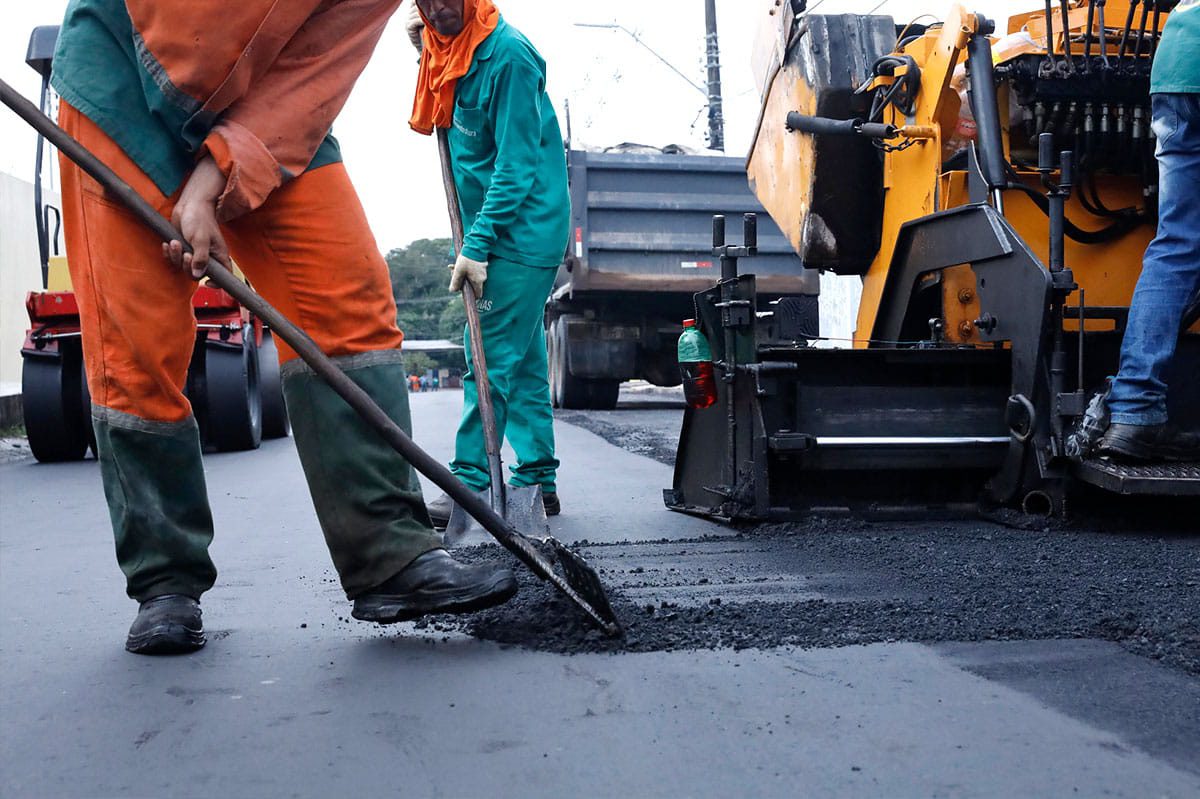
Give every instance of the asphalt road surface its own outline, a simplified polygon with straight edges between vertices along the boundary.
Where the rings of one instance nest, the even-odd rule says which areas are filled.
[[[601,569],[629,635],[617,644],[598,638],[539,584],[527,579],[511,605],[466,619],[435,619],[383,628],[353,621],[332,571],[290,440],[268,442],[257,452],[209,456],[205,467],[218,530],[212,551],[221,575],[203,603],[210,644],[193,656],[152,659],[126,654],[121,644],[136,607],[124,596],[95,462],[40,466],[6,444],[0,475],[0,797],[179,796],[874,796],[907,797],[1037,796],[1200,797],[1200,535],[1177,530],[1018,529],[975,522],[887,523],[832,519],[787,527],[733,530],[662,510],[661,489],[670,484],[669,455],[681,412],[675,394],[633,389],[614,413],[563,415],[557,427],[564,512],[552,525]],[[412,396],[418,442],[446,459],[462,395],[445,391]],[[476,537],[463,557],[503,557]]]

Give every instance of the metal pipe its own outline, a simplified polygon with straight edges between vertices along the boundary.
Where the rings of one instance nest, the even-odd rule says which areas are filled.
[[[724,151],[724,129],[720,61],[715,0],[706,0],[705,5],[706,29],[706,53],[709,143],[711,149]]]
[[[45,140],[43,135],[39,133],[37,137],[37,147],[35,159],[34,192],[35,218],[35,226],[39,250],[43,290],[48,289],[49,255],[48,223],[43,214],[43,165],[45,145]],[[48,95],[50,74],[43,74],[39,102],[39,109],[42,113],[46,113],[46,100]]]

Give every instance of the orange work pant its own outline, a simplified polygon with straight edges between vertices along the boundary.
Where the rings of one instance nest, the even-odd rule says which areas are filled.
[[[84,360],[93,403],[147,420],[177,423],[193,412],[183,390],[196,335],[196,323],[191,301],[197,283],[163,259],[160,240],[86,174],[63,156],[61,181],[66,244],[73,285],[81,313]],[[400,348],[402,341],[388,271],[342,163],[336,163],[304,173],[275,191],[260,208],[222,227],[232,256],[259,293],[292,321],[304,328],[325,353],[335,357]],[[169,218],[179,194],[167,197],[98,126],[64,101],[60,106],[59,124],[118,174],[163,215]],[[296,358],[293,349],[278,341],[281,363]]]

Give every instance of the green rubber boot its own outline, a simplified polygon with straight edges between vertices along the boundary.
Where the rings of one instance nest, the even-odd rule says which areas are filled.
[[[147,420],[107,408],[93,406],[93,419],[99,464],[114,534],[118,562],[127,579],[127,595],[141,602],[163,595],[178,594],[197,599],[215,582],[216,570],[207,551],[213,537],[213,523],[207,497],[198,427],[193,417],[179,422],[160,422]]]
[[[432,527],[414,469],[349,407],[324,381],[297,358],[282,367],[284,393],[295,441],[326,542],[347,596],[352,599],[386,582],[423,553],[441,547],[441,540]],[[364,389],[403,430],[411,432],[407,385],[400,352],[389,350],[333,359],[354,382]]]

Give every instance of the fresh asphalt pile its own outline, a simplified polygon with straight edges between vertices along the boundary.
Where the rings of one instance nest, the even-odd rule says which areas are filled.
[[[988,522],[874,523],[845,518],[817,518],[803,524],[762,526],[730,538],[589,545],[579,549],[599,570],[627,632],[622,639],[606,639],[556,594],[522,569],[520,594],[504,606],[459,619],[436,617],[419,623],[427,631],[458,631],[500,643],[562,653],[612,652],[723,648],[822,647],[889,641],[925,642],[1091,638],[1115,641],[1133,652],[1200,674],[1200,537],[1183,533],[1133,534],[1062,528],[1030,530]],[[498,557],[497,547],[487,546],[459,551],[467,560]]]

